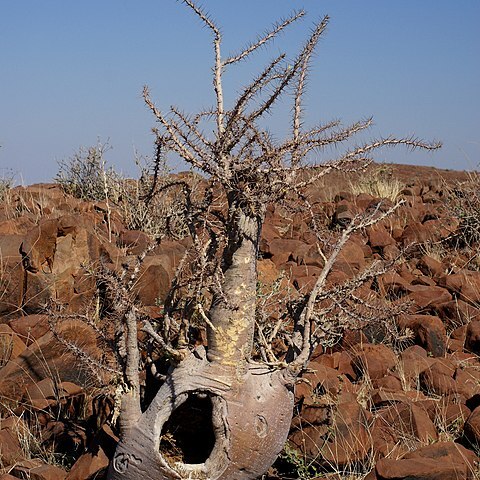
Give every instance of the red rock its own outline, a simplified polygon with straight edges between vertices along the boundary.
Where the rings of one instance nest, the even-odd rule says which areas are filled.
[[[446,431],[459,431],[463,430],[464,423],[471,413],[470,409],[463,404],[450,403],[446,397],[443,397],[437,404],[432,416],[435,417],[431,420],[438,422]]]
[[[480,354],[480,320],[476,320],[469,323],[466,330],[465,339],[465,349],[469,351],[478,355]]]
[[[460,340],[452,339],[454,338],[449,338],[447,341],[447,350],[449,353],[458,352],[463,352],[464,344],[464,342]]]
[[[8,360],[17,358],[27,347],[21,339],[8,325],[4,324],[0,324],[0,365],[5,364]]]
[[[267,214],[266,220],[262,227],[261,237],[260,244],[260,251],[263,252],[267,246],[270,241],[276,238],[280,238],[279,232],[275,226],[270,223],[271,217]]]
[[[417,264],[417,268],[421,270],[425,275],[433,277],[439,277],[445,273],[445,269],[443,264],[439,261],[427,255],[423,255]]]
[[[0,250],[2,257],[2,262],[19,261],[22,259],[20,251],[20,247],[23,240],[23,235],[7,234],[2,234],[0,237]]]
[[[349,240],[339,254],[333,268],[334,271],[340,271],[351,277],[363,269],[365,265],[365,261],[364,252],[361,246],[353,241]]]
[[[363,375],[368,375],[370,379],[377,379],[382,377],[394,369],[397,362],[396,356],[392,350],[385,345],[381,344],[364,344],[355,348],[356,353],[353,359],[353,364],[356,370],[360,372]]]
[[[107,470],[109,463],[115,449],[115,445],[118,440],[108,427],[104,426],[96,436],[90,449],[90,451],[80,456],[72,467],[66,478],[68,480],[93,480],[102,476],[103,472]]]
[[[370,429],[370,433],[372,438],[373,448],[376,458],[380,458],[392,455],[400,455],[405,453],[396,431],[395,427],[386,423],[382,418],[377,416],[374,421],[373,425]]]
[[[431,458],[446,461],[452,460],[454,463],[463,462],[472,467],[478,459],[474,452],[457,443],[451,442],[437,442],[437,443],[425,446],[406,454],[404,458],[408,459],[419,458]]]
[[[142,253],[146,250],[150,243],[150,237],[145,233],[141,231],[137,230],[124,230],[121,231],[117,241],[117,245],[122,248],[128,248],[127,253],[133,255],[138,255]]]
[[[466,438],[472,446],[477,447],[480,443],[480,406],[475,408],[467,419],[464,426],[464,434]]]
[[[460,299],[471,304],[480,304],[480,271],[474,271],[464,270],[463,272],[447,275],[439,281],[440,285],[445,287],[452,292],[459,294]]]
[[[0,430],[7,429],[11,431],[15,436],[23,436],[28,433],[29,435],[29,429],[28,425],[24,419],[15,415],[11,415],[5,418],[0,418]]]
[[[391,406],[380,412],[380,416],[386,424],[395,429],[398,434],[402,434],[404,437],[417,440],[425,443],[437,440],[438,436],[435,426],[425,411],[421,408],[409,402],[410,403],[399,403]]]
[[[344,375],[352,381],[356,381],[358,379],[358,375],[353,367],[351,354],[344,351],[338,353],[338,366],[336,367],[339,373]]]
[[[404,350],[400,355],[401,362],[399,363],[398,368],[399,375],[401,375],[405,378],[406,384],[416,388],[418,382],[419,376],[423,371],[427,370],[434,361],[434,359],[428,357],[425,349],[417,345],[414,345]]]
[[[290,441],[309,459],[319,464],[340,466],[364,459],[371,447],[371,437],[368,433],[369,414],[356,402],[339,404],[334,413],[331,423],[324,421],[317,425],[303,425],[301,429],[295,431],[290,437]]]
[[[350,200],[344,199],[339,200],[336,205],[333,220],[333,224],[338,226],[344,227],[350,224],[355,217],[358,212],[358,208],[352,203],[353,197],[350,197]]]
[[[418,285],[422,286],[435,287],[437,286],[435,281],[431,278],[424,275],[420,275],[415,278],[412,282],[412,287]],[[411,290],[415,291],[415,288]]]
[[[26,389],[25,396],[27,400],[36,400],[55,399],[57,396],[57,390],[54,381],[50,378],[46,378],[38,382],[37,382]]]
[[[444,442],[427,446],[406,455],[403,459],[397,460],[386,458],[380,459],[376,465],[376,472],[378,480],[462,480],[466,480],[473,479],[474,465],[476,457],[473,453],[461,446],[452,442]]]
[[[9,326],[20,336],[27,346],[44,335],[49,331],[48,320],[48,315],[35,314],[16,318],[9,322]]]
[[[342,340],[335,346],[349,351],[352,347],[361,348],[361,345],[357,344],[369,344],[369,341],[365,334],[360,330],[356,330],[346,329],[343,333]]]
[[[46,271],[52,271],[53,264],[56,246],[56,241],[58,229],[58,221],[55,219],[41,219],[38,225],[28,232],[23,241],[20,249],[28,270],[35,273],[41,270]]]
[[[269,259],[262,259],[257,262],[257,269],[258,279],[260,283],[270,286],[279,278],[281,274],[280,271],[274,263]]]
[[[374,225],[374,226],[367,228],[367,233],[369,244],[372,248],[383,248],[390,245],[395,245],[396,243],[395,239],[393,238],[383,225]]]
[[[35,468],[40,467],[45,464],[43,461],[37,458],[26,460],[22,460],[18,462],[12,467],[10,471],[16,478],[27,479],[29,478],[29,471]]]
[[[10,235],[4,236],[0,235],[0,257],[2,260],[2,280],[0,283],[1,292],[0,299],[0,315],[18,311],[19,307],[21,306],[24,280],[24,274],[22,264],[22,258],[19,251],[20,245],[23,237],[15,235]]]
[[[477,308],[458,298],[449,302],[437,305],[436,307],[438,314],[442,319],[450,328],[454,328],[461,324],[467,324],[475,320],[480,320],[480,310]]]
[[[372,202],[376,201],[377,199],[373,196],[371,194],[365,193],[360,193],[355,197],[354,201],[355,205],[361,209],[362,210],[364,210],[372,204]]]
[[[434,233],[432,240],[438,242],[447,239],[453,235],[458,228],[459,224],[459,220],[451,216],[440,218],[425,221],[424,226],[428,229]]]
[[[455,379],[457,386],[458,392],[464,396],[467,402],[475,396],[480,396],[480,372],[477,367],[468,367],[464,368],[457,368],[455,375]],[[468,402],[467,404],[471,406]]]
[[[292,255],[294,251],[304,244],[302,241],[295,239],[275,238],[263,244],[262,253],[270,255],[272,260],[277,267],[287,262]]]
[[[378,280],[381,293],[385,296],[392,296],[397,298],[404,295],[410,291],[410,283],[402,277],[402,276],[395,272],[391,271],[384,274],[378,277]]]
[[[295,262],[299,265],[303,265],[312,266],[320,268],[323,268],[324,264],[324,259],[320,253],[318,252],[318,248],[316,244],[310,245],[312,244],[303,243],[292,252],[292,257]]]
[[[452,300],[452,296],[447,290],[441,287],[435,286],[415,285],[411,285],[409,289],[410,292],[407,298],[413,301],[415,305],[415,310],[418,312]]]
[[[372,439],[368,432],[369,414],[356,402],[339,404],[333,418],[333,434],[322,447],[322,456],[328,465],[345,465],[357,461],[361,461],[367,456],[372,444]]]
[[[401,195],[408,196],[419,196],[421,191],[421,187],[418,185],[409,185],[409,186],[403,189],[400,193]]]
[[[403,330],[407,328],[411,329],[415,334],[416,343],[420,345],[435,357],[441,357],[445,356],[447,339],[445,326],[439,317],[427,315],[408,315],[404,314],[399,317],[398,322],[399,327]]]
[[[79,385],[88,385],[92,380],[93,372],[88,369],[88,364],[79,369],[79,359],[54,338],[53,333],[49,332],[28,348],[16,359],[10,361],[0,369],[0,390],[5,397],[13,399],[19,399],[27,387],[45,378],[50,378],[53,372],[60,381],[70,381]],[[57,329],[60,335],[67,341],[71,342],[96,359],[101,358],[102,353],[97,346],[96,334],[90,326],[79,320],[66,320],[58,324]],[[101,375],[105,372],[98,371],[94,374]]]
[[[303,382],[296,386],[295,393],[297,400],[303,399],[307,403],[313,403],[318,397],[327,393],[333,396],[338,395],[341,387],[341,381],[337,370],[326,366],[316,361],[311,361],[308,365],[308,372],[302,376],[302,379],[310,383]],[[342,382],[349,382],[345,377]],[[303,410],[302,412],[302,419],[303,417]]]
[[[321,268],[309,265],[291,265],[287,264],[288,266],[286,270],[294,283],[299,281],[301,279],[307,279],[311,289],[314,285],[317,279],[321,272]]]
[[[432,239],[432,233],[429,229],[419,222],[412,221],[405,228],[403,232],[401,237],[401,241],[404,246],[408,246],[414,244],[421,244],[426,242]]]
[[[452,364],[445,359],[436,359],[427,370],[421,373],[420,378],[420,382],[423,390],[428,394],[432,394],[441,395],[441,396],[454,394],[458,392],[457,384],[453,378],[455,371],[455,369]]]
[[[327,424],[329,422],[331,413],[331,406],[329,401],[325,400],[318,403],[307,404],[302,405],[301,414],[293,418],[292,425],[292,429],[298,429],[302,430],[306,426],[319,426]]]
[[[372,382],[374,387],[380,389],[386,389],[392,391],[402,391],[402,384],[400,380],[397,376],[388,375],[378,379],[376,379]]]
[[[25,291],[22,308],[25,313],[30,314],[41,312],[45,310],[45,305],[49,302],[52,297],[52,290],[51,277],[47,274],[43,274],[43,272],[33,273],[27,270],[25,277],[25,281],[24,285]]]
[[[66,382],[61,382],[58,386],[59,395],[66,396],[72,396],[81,394],[84,390],[83,388],[71,382],[65,381]]]
[[[339,203],[346,200],[350,202],[354,201],[355,197],[353,193],[349,190],[342,190],[336,194],[334,198],[334,202]]]
[[[28,472],[30,480],[63,480],[67,475],[66,471],[54,465],[45,464],[43,465],[32,469]]]
[[[396,245],[388,245],[383,248],[382,253],[384,259],[387,260],[392,260],[396,259],[400,257],[401,251]]]
[[[141,269],[138,280],[134,288],[137,293],[138,299],[143,305],[155,305],[165,299],[170,287],[170,284],[173,277],[173,272],[171,272],[169,266],[164,259],[156,257],[147,257],[142,266]]]
[[[369,408],[375,407],[375,409],[399,403],[408,403],[411,399],[409,395],[410,392],[405,392],[401,390],[394,390],[386,389],[381,387],[377,389],[370,392]],[[418,396],[423,395],[420,391],[416,396],[415,400],[418,400]]]
[[[6,467],[4,466],[9,466],[24,458],[24,453],[21,447],[18,437],[9,429],[2,429],[0,432],[0,465]]]
[[[332,287],[334,286],[343,284],[344,282],[350,278],[350,276],[345,273],[341,271],[336,271],[334,270],[329,273],[327,277],[327,287],[331,288]]]

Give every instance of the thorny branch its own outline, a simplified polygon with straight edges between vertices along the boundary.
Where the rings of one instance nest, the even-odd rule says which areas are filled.
[[[225,290],[225,273],[231,264],[232,254],[243,242],[250,242],[258,250],[260,230],[253,232],[244,225],[263,225],[268,204],[296,199],[312,210],[305,195],[307,188],[332,171],[362,171],[372,160],[372,155],[380,148],[403,145],[411,149],[435,150],[441,146],[438,142],[428,143],[414,137],[377,139],[352,146],[352,139],[372,126],[371,117],[346,126],[335,120],[305,129],[303,123],[304,99],[311,59],[328,24],[328,15],[319,21],[296,57],[289,60],[283,52],[268,63],[230,103],[231,108],[225,107],[223,77],[227,69],[246,59],[304,16],[304,11],[297,12],[273,25],[265,34],[236,54],[222,58],[222,33],[213,20],[193,0],[181,0],[212,33],[214,58],[212,72],[214,105],[205,111],[189,114],[174,106],[165,113],[152,100],[148,87],[144,87],[143,98],[156,119],[154,164],[151,184],[144,197],[147,207],[154,196],[175,190],[177,214],[182,217],[191,240],[178,266],[163,306],[163,318],[156,323],[145,317],[135,299],[134,289],[145,255],[139,257],[133,267],[126,266],[120,275],[103,269],[100,276],[107,287],[115,332],[117,361],[124,373],[124,382],[134,389],[138,389],[138,371],[142,362],[137,339],[137,324],[148,337],[147,343],[165,353],[175,362],[181,361],[187,348],[195,343],[193,331],[198,328],[216,331],[209,311],[213,298],[232,312],[238,307]],[[360,305],[362,301],[354,294],[356,288],[386,267],[375,264],[342,287],[327,289],[327,279],[344,246],[354,233],[381,221],[399,207],[398,203],[383,213],[377,210],[363,217],[357,217],[345,228],[330,254],[318,249],[325,263],[312,290],[296,303],[293,332],[287,330],[285,317],[279,317],[271,328],[257,321],[257,340],[264,363],[271,366],[285,367],[285,363],[278,360],[270,345],[281,334],[289,346],[288,360],[293,371],[301,372],[316,345],[337,338],[344,325],[335,323],[331,314],[337,309],[359,323],[360,318],[348,312],[347,296]],[[160,166],[170,152],[177,154],[189,165],[206,176],[197,192],[190,181],[160,181]],[[265,118],[275,104],[291,92],[293,97],[290,136],[280,141],[276,140],[265,127]],[[313,222],[314,231],[321,237],[321,229]],[[257,258],[250,257],[254,269]],[[150,353],[147,362],[154,366]],[[339,153],[331,158],[332,151]]]
[[[212,329],[208,313],[199,297],[204,294],[222,296],[222,280],[219,259],[228,251],[230,239],[238,238],[226,229],[236,227],[232,221],[238,213],[239,205],[246,216],[256,216],[263,223],[267,203],[285,200],[290,194],[303,201],[305,189],[333,170],[360,171],[372,161],[371,154],[381,148],[400,145],[431,150],[440,148],[439,142],[428,143],[413,137],[399,138],[387,137],[347,148],[335,158],[326,157],[307,164],[312,152],[322,155],[351,142],[352,138],[371,127],[371,117],[344,127],[336,120],[304,130],[302,120],[304,95],[312,56],[328,24],[328,15],[318,22],[297,57],[288,61],[283,53],[274,59],[241,91],[228,111],[224,104],[223,75],[227,68],[245,59],[305,15],[303,11],[295,12],[289,17],[277,23],[255,42],[250,43],[239,53],[223,59],[221,51],[222,37],[220,30],[209,16],[191,0],[182,0],[212,33],[214,51],[213,86],[216,102],[213,108],[190,116],[173,107],[170,116],[163,115],[153,102],[145,86],[144,99],[159,123],[159,128],[154,133],[163,145],[180,155],[188,164],[209,176],[209,181],[220,189],[228,200],[221,209],[205,208],[193,212],[193,203],[185,202],[184,213],[190,220],[196,270],[185,266],[193,261],[190,255],[174,279],[172,291],[184,294],[189,281],[191,286],[190,301],[183,298],[184,304],[191,304],[190,315],[197,315],[206,327]],[[317,307],[327,294],[326,281],[343,247],[355,232],[377,223],[398,208],[397,204],[385,212],[375,211],[362,218],[356,218],[343,232],[329,257],[321,252],[325,259],[325,264],[312,290],[305,298],[303,307],[296,313],[294,333],[290,341],[293,351],[292,368],[302,370],[315,345],[333,328],[321,316],[322,310]],[[277,143],[260,121],[276,102],[289,90],[294,91],[291,124],[291,136]],[[280,320],[268,336],[260,324],[257,329],[263,358],[270,363],[275,357],[268,344],[283,327]],[[166,318],[170,323],[178,310],[178,295],[169,296]],[[378,266],[372,266],[371,271],[359,276],[364,280],[382,269]],[[214,134],[210,137],[204,132],[209,131],[206,123],[215,120]],[[342,309],[343,305],[334,300],[331,304]],[[187,311],[183,308],[182,320],[184,324]],[[199,122],[205,123],[205,128],[200,128]],[[204,241],[209,247],[201,248]],[[352,283],[349,292],[355,291]]]

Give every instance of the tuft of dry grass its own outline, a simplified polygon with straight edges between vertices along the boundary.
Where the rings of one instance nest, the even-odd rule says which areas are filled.
[[[392,201],[395,201],[400,193],[404,186],[394,175],[392,168],[387,165],[374,165],[366,171],[354,181],[349,180],[349,187],[353,194],[357,195],[362,193],[366,193],[378,198],[386,198]]]

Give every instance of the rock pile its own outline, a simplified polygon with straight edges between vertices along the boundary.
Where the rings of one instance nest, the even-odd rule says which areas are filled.
[[[451,216],[443,205],[447,196],[442,182],[418,180],[399,193],[405,202],[393,215],[349,239],[329,277],[329,284],[336,285],[362,271],[375,260],[386,264],[401,255],[403,259],[391,270],[362,286],[362,296],[405,306],[400,314],[393,316],[389,328],[396,332],[396,342],[382,327],[346,332],[341,342],[329,349],[318,349],[296,391],[297,413],[292,423],[289,444],[299,450],[305,462],[319,472],[342,472],[354,465],[370,480],[405,479],[475,479],[480,431],[480,277],[478,258],[448,247],[448,240],[461,229],[460,220]],[[40,480],[101,478],[117,439],[108,425],[113,407],[111,397],[96,394],[93,384],[100,372],[79,367],[78,358],[64,345],[66,339],[94,359],[103,359],[95,327],[75,317],[59,324],[61,339],[53,333],[46,308],[53,303],[63,306],[66,315],[79,312],[96,300],[98,289],[92,271],[100,264],[114,271],[144,251],[151,239],[143,232],[126,229],[118,212],[112,211],[102,202],[88,202],[69,197],[56,185],[45,184],[13,189],[10,204],[0,206],[0,479],[25,478]],[[291,297],[299,296],[312,288],[324,264],[306,214],[290,215],[283,207],[271,205],[268,212],[259,253],[259,280],[267,289],[280,279]],[[147,255],[135,290],[146,311],[156,316],[188,241],[164,241]],[[326,230],[334,231],[362,213],[379,206],[379,199],[365,193],[338,192],[331,202],[313,193],[312,209],[323,215]],[[49,445],[57,444],[61,461],[46,457]],[[388,208],[392,203],[384,198],[379,208]],[[276,468],[280,473],[285,457]]]

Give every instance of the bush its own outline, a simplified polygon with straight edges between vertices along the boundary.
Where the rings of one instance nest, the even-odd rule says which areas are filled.
[[[13,178],[13,174],[3,173],[0,177],[0,203],[2,203],[8,200],[10,191],[13,186],[14,183]]]
[[[55,181],[60,184],[66,193],[80,199],[87,201],[101,201],[106,202],[109,219],[113,208],[119,213],[126,228],[132,230],[140,230],[154,236],[163,236],[167,232],[181,238],[187,233],[185,222],[180,219],[181,210],[178,203],[184,201],[179,198],[181,188],[169,188],[169,173],[164,163],[158,159],[151,161],[137,158],[136,163],[140,171],[139,179],[127,179],[115,171],[113,167],[107,167],[104,155],[111,147],[107,144],[99,143],[92,147],[79,149],[71,158],[61,161]],[[189,175],[188,181],[193,187],[197,180],[194,175]]]
[[[65,192],[83,200],[98,201],[106,200],[109,196],[109,192],[116,191],[112,187],[121,180],[121,176],[110,166],[107,170],[104,155],[111,147],[107,144],[96,143],[98,144],[87,149],[81,147],[70,159],[59,161],[59,170],[54,180],[61,185]]]
[[[458,185],[452,190],[448,206],[453,216],[459,219],[460,225],[453,239],[454,244],[457,248],[470,247],[480,244],[480,173],[476,172],[472,172],[469,176],[469,180]]]

